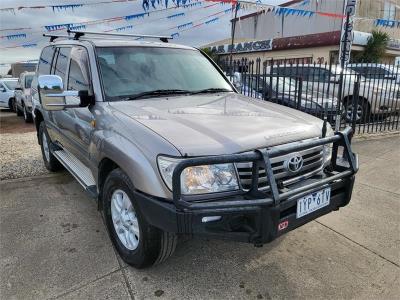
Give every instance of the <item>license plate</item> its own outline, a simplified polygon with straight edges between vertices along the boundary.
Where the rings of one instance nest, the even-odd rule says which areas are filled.
[[[305,196],[297,200],[297,213],[296,218],[300,218],[311,213],[324,207],[329,205],[330,202],[331,188],[326,188],[326,189],[319,191],[313,193]]]

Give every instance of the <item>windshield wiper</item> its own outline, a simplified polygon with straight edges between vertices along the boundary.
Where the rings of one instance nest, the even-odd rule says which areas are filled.
[[[200,90],[198,91],[194,91],[190,93],[191,95],[205,93],[210,93],[227,92],[231,92],[233,91],[228,89],[222,88],[209,88],[207,89]]]
[[[131,96],[127,97],[126,100],[133,100],[145,97],[152,96],[159,96],[177,94],[187,94],[191,93],[191,92],[187,90],[173,89],[158,89],[160,90],[156,90],[144,92]]]

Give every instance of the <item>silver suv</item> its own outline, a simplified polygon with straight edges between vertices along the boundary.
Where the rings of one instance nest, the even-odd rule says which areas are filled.
[[[246,97],[238,93],[214,62],[202,52],[194,48],[162,42],[130,41],[128,36],[121,40],[102,38],[91,39],[87,33],[75,33],[75,38],[56,41],[43,49],[32,89],[34,105],[34,117],[45,166],[52,172],[64,166],[97,201],[116,249],[126,262],[138,268],[146,267],[163,261],[173,253],[179,236],[187,235],[226,239],[254,244],[260,246],[318,217],[349,204],[358,164],[357,157],[350,149],[351,130],[334,133],[328,123],[306,114],[280,105]]]

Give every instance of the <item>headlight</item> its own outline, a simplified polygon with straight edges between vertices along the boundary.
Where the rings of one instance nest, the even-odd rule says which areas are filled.
[[[199,166],[189,167],[184,170],[181,175],[181,189],[183,194],[195,194],[214,193],[227,191],[231,191],[239,189],[237,176],[236,175],[234,164],[228,164],[205,165]],[[172,175],[176,165],[182,160],[168,157],[158,156],[158,165],[162,177],[169,189],[172,190]]]
[[[332,157],[332,152],[333,144],[331,143],[329,144],[325,144],[323,147],[323,157],[324,165],[328,164],[331,161]],[[330,137],[334,135],[334,132],[330,124],[327,124],[327,128],[326,137]]]

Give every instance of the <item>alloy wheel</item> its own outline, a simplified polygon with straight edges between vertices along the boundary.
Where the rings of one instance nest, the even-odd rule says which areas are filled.
[[[139,225],[137,215],[132,205],[132,203],[129,197],[123,190],[118,189],[113,192],[111,199],[111,214],[114,227],[116,233],[120,241],[126,248],[130,250],[134,250],[138,247],[139,243],[140,235]]]

